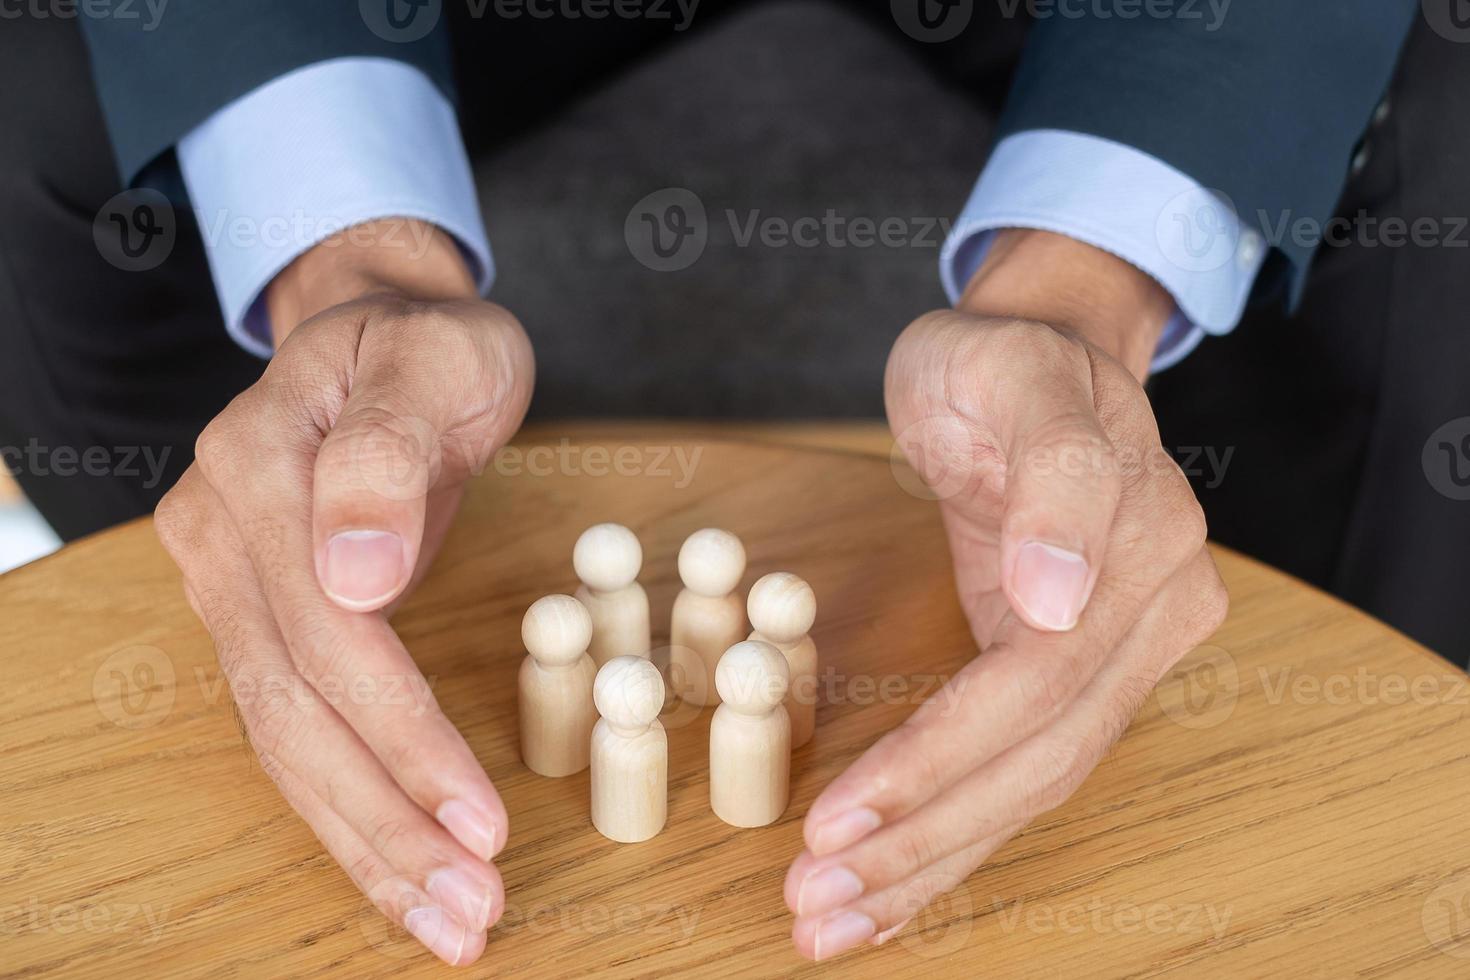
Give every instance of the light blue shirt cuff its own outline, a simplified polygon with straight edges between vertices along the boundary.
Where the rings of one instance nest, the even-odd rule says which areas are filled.
[[[224,107],[183,138],[177,148],[180,167],[195,212],[228,332],[242,347],[265,358],[273,352],[262,296],[269,282],[296,257],[318,243],[354,225],[377,219],[410,218],[432,223],[456,238],[483,294],[494,278],[493,259],[480,215],[472,173],[451,102],[419,69],[391,59],[352,57],[321,62],[280,76]],[[407,248],[424,248],[407,223],[399,232]]]
[[[1061,130],[1034,130],[1009,135],[997,145],[941,252],[941,279],[951,302],[956,302],[983,259],[996,230],[1012,226],[1056,232],[1111,252],[1153,277],[1175,300],[1176,312],[1165,329],[1151,364],[1154,371],[1172,366],[1192,351],[1206,335],[1227,334],[1239,321],[1267,250],[1260,233],[1242,224],[1227,197],[1204,187],[1164,162],[1135,148],[1096,136]]]

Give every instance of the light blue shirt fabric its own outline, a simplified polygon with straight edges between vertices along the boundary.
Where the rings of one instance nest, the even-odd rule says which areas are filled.
[[[450,100],[419,70],[389,59],[346,58],[310,65],[273,80],[218,111],[181,141],[178,152],[228,331],[244,348],[265,357],[273,352],[261,298],[268,283],[299,254],[351,225],[379,218],[408,217],[434,224],[457,238],[484,293],[494,279],[493,259],[480,215],[471,171]],[[1258,233],[1242,226],[1229,202],[1163,162],[1132,147],[1073,131],[1039,130],[1013,134],[998,144],[941,251],[940,274],[951,303],[957,300],[1000,227],[1027,227],[1057,232],[1108,250],[1152,276],[1173,296],[1177,307],[1156,352],[1152,367],[1159,371],[1185,357],[1205,335],[1227,333],[1238,322],[1267,248]]]
[[[1020,132],[1003,139],[995,148],[959,218],[941,250],[940,274],[951,303],[956,302],[986,253],[997,228],[1020,227],[1057,232],[1111,252],[1153,277],[1174,298],[1177,310],[1166,327],[1153,359],[1152,370],[1161,370],[1178,362],[1195,348],[1206,334],[1226,334],[1238,323],[1267,250],[1261,234],[1242,225],[1229,201],[1158,159],[1132,147],[1087,134],[1053,129]]]
[[[472,173],[451,102],[420,70],[391,59],[343,58],[307,66],[277,78],[225,106],[184,137],[177,148],[180,167],[201,230],[215,287],[230,336],[248,350],[267,358],[273,351],[261,297],[268,283],[297,256],[336,233],[365,221],[396,217],[422,219],[454,235],[466,255],[482,293],[488,291],[494,276],[493,259],[480,215]],[[407,226],[399,232],[406,247],[417,247]]]

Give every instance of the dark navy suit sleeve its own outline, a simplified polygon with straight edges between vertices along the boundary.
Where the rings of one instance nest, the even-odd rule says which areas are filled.
[[[380,57],[402,61],[421,69],[454,101],[449,52],[440,4],[432,0],[217,0],[172,0],[156,19],[80,18],[92,63],[97,90],[123,182],[133,185],[154,163],[171,160],[171,150],[179,140],[218,109],[268,81],[307,65],[339,57]]]
[[[1291,261],[1293,279],[1298,286],[1313,252],[1312,240],[1280,231],[1303,217],[1325,224],[1347,180],[1352,154],[1389,82],[1419,3],[1414,0],[1239,0],[1211,7],[1210,0],[1179,0],[1168,7],[1174,15],[1149,17],[1147,2],[1132,19],[1121,19],[1111,4],[1101,17],[1097,4],[1072,3],[1067,14],[1036,19],[1012,86],[998,135],[1038,129],[1070,130],[1099,136],[1143,150],[1229,198],[1246,227],[1255,227]]]

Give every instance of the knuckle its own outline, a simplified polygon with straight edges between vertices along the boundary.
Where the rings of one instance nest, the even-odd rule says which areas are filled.
[[[391,854],[404,843],[406,839],[412,836],[412,829],[405,821],[389,817],[377,821],[371,829],[369,843],[376,852],[383,854]]]
[[[1038,651],[1017,674],[1014,680],[1019,701],[1028,717],[1049,718],[1070,702],[1081,679],[1077,667],[1062,656]]]
[[[1121,494],[1123,483],[1117,456],[1112,443],[1099,428],[1096,415],[1089,411],[1078,410],[1054,415],[1028,434],[1023,463],[1035,475],[1045,478],[1054,474],[1075,481],[1085,481],[1088,493],[1115,502]]]
[[[1032,774],[1034,789],[1033,803],[1038,813],[1052,810],[1068,799],[1081,783],[1088,771],[1085,759],[1085,740],[1070,739],[1049,739],[1040,745],[1032,762]]]
[[[916,712],[885,738],[884,762],[904,774],[905,781],[915,786],[920,795],[931,795],[944,787],[948,781],[936,753],[925,737],[926,726],[923,721],[915,717],[920,713]]]
[[[916,829],[898,837],[893,855],[896,860],[889,870],[889,875],[905,875],[930,866],[946,856],[945,850],[929,833]],[[865,882],[870,889],[878,883]]]
[[[1194,604],[1184,632],[1191,647],[1197,645],[1212,636],[1223,624],[1228,614],[1230,602],[1228,590],[1211,563],[1210,574],[1204,584],[1196,591]]]
[[[248,734],[260,755],[282,760],[290,757],[300,746],[304,732],[305,714],[288,686],[271,682],[267,679],[255,684],[253,695],[241,708]]]
[[[395,411],[384,405],[365,405],[356,409],[324,440],[315,463],[315,478],[336,485],[355,485],[364,481],[373,482],[389,474],[399,479],[425,473],[437,447],[434,429],[426,420]]]
[[[1153,693],[1156,683],[1155,679],[1141,674],[1131,674],[1121,681],[1114,709],[1107,715],[1103,736],[1104,745],[1111,746],[1122,736],[1132,722],[1138,711]]]
[[[287,776],[288,770],[282,760],[273,753],[256,745],[257,758],[263,773],[275,784],[279,787]]]
[[[372,851],[364,851],[353,856],[344,863],[343,867],[351,880],[366,894],[375,899],[374,904],[384,915],[393,918],[397,911],[387,896],[379,897],[371,895],[375,883],[381,876],[381,861]]]
[[[232,441],[225,431],[227,423],[223,412],[208,423],[196,438],[194,449],[194,459],[205,478],[211,482],[218,476],[226,454],[225,448]]]
[[[1165,525],[1169,539],[1173,541],[1178,549],[1175,553],[1181,564],[1194,556],[1205,546],[1208,534],[1208,526],[1203,509],[1185,484],[1181,490],[1176,490],[1174,503],[1166,509]]]
[[[1167,464],[1154,482],[1148,525],[1148,536],[1158,554],[1160,550],[1175,569],[1182,566],[1194,557],[1205,545],[1208,535],[1208,525],[1204,511],[1187,480],[1173,460],[1160,450],[1160,454]]]
[[[353,665],[356,653],[352,643],[306,603],[292,604],[285,617],[290,656],[295,667],[313,688],[320,690],[345,690],[355,676]]]
[[[385,766],[391,773],[408,774],[430,772],[450,762],[442,748],[428,739],[417,738],[405,733],[398,738],[383,739],[381,750]]]
[[[208,613],[208,627],[215,644],[216,656],[226,677],[235,677],[243,665],[245,651],[250,650],[253,637],[252,631],[245,624],[237,606],[220,596],[216,590],[209,588],[195,590],[202,606]]]
[[[163,546],[175,559],[191,551],[200,538],[202,522],[197,498],[177,486],[168,491],[160,500],[154,512],[154,528]]]

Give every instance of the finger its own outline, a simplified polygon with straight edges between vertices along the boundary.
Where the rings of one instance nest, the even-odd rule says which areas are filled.
[[[478,959],[486,946],[486,927],[496,924],[504,910],[503,892],[497,892],[482,926],[475,924],[478,908],[472,905],[473,897],[446,893],[442,879],[430,879],[426,890],[422,878],[399,873],[313,792],[306,788],[288,768],[261,760],[289,804],[304,818],[326,850],[385,917],[403,927],[430,951],[450,965],[466,965]]]
[[[977,842],[896,886],[874,893],[863,907],[842,908],[827,914],[799,918],[793,923],[792,936],[794,946],[802,956],[819,961],[836,956],[862,943],[881,945],[895,936],[938,896],[960,887],[974,870],[1008,841],[1017,830],[1012,830]]]
[[[200,443],[199,457],[204,473],[228,508],[235,527],[249,530],[242,541],[298,671],[321,693],[335,692],[331,702],[409,796],[475,854],[488,861],[505,845],[508,826],[504,805],[463,738],[442,712],[426,680],[383,617],[345,611],[325,596],[315,572],[312,503],[303,461],[312,459],[311,433],[301,431],[294,401],[268,388],[238,402],[211,423]],[[295,433],[296,443],[283,449],[279,444],[282,433]],[[262,441],[261,432],[272,433],[271,441]]]
[[[1099,420],[1093,380],[1094,361],[1087,347],[1044,325],[1016,322],[992,329],[976,353],[975,375],[992,387],[984,408],[1006,458],[1003,512],[1001,522],[1001,578],[1012,607],[1032,627],[1044,630],[1073,629],[1094,588],[1101,567],[1122,485],[1112,443]]]
[[[1037,631],[1013,615],[1002,618],[991,644],[898,727],[879,740],[820,794],[809,810],[803,827],[807,846],[817,855],[836,851],[914,809],[981,764],[1045,726],[1070,704],[1137,620],[1164,582],[1205,547],[1205,525],[1184,476],[1172,465],[1152,472],[1119,504],[1104,572],[1077,629],[1064,632]]]
[[[366,612],[384,607],[403,591],[416,568],[425,525],[426,496],[435,485],[457,483],[468,468],[482,462],[514,431],[524,410],[516,345],[506,339],[516,334],[480,305],[439,305],[430,310],[414,307],[373,320],[364,328],[346,400],[318,449],[312,481],[314,557],[321,588],[342,608]]]
[[[1158,596],[1089,685],[1057,722],[979,768],[913,813],[838,852],[821,856],[806,854],[791,866],[784,891],[789,906],[802,918],[821,918],[842,907],[871,916],[882,930],[898,920],[881,916],[884,893],[982,840],[1003,839],[1070,797],[1126,728],[1162,673],[1189,649],[1206,639],[1220,623],[1225,607],[1218,576],[1207,552],[1202,552]]]
[[[464,491],[464,483],[432,489],[428,495],[423,539],[417,565],[406,588],[383,609],[383,614],[391,618],[402,604],[426,577],[455,519]]]
[[[191,470],[159,511],[160,531],[190,578],[203,617],[215,640],[220,659],[250,737],[267,771],[328,844],[338,847],[342,835],[317,826],[317,818],[328,811],[395,874],[415,880],[447,913],[472,930],[482,930],[505,905],[499,871],[479,861],[404,795],[361,741],[294,669],[247,562],[220,560],[219,554],[238,554],[240,544],[210,488]]]

